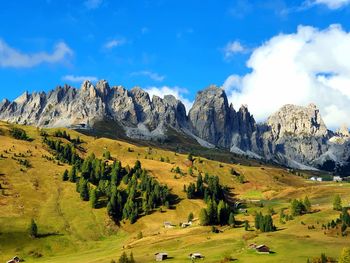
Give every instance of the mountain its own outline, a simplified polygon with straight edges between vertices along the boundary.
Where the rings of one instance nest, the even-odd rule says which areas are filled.
[[[336,133],[328,130],[316,106],[312,104],[306,107],[291,105],[286,105],[272,115],[263,123],[256,123],[253,116],[249,112],[247,106],[241,106],[237,112],[229,102],[224,90],[215,86],[210,86],[198,93],[192,107],[187,116],[184,104],[171,95],[167,95],[162,98],[154,95],[151,99],[148,93],[138,87],[128,90],[121,86],[110,87],[106,80],[101,80],[94,86],[90,81],[85,81],[79,90],[69,86],[59,87],[47,93],[42,92],[30,94],[26,92],[12,102],[5,99],[0,103],[0,119],[14,123],[32,125],[43,127],[65,127],[94,130],[97,123],[106,120],[110,123],[115,123],[117,128],[127,137],[144,140],[165,139],[169,128],[173,129],[181,136],[190,136],[203,146],[223,148],[235,153],[249,156],[254,158],[272,160],[293,168],[308,169],[313,169],[317,168],[349,174],[348,164],[350,160],[350,138],[348,129],[344,127]]]

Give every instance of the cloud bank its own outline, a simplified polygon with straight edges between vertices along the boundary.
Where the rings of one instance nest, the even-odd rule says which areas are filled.
[[[133,72],[129,75],[134,76],[144,76],[150,78],[150,79],[155,81],[162,82],[165,78],[165,76],[163,75],[161,75],[155,72],[144,70],[142,71]]]
[[[7,43],[0,39],[0,67],[26,68],[34,67],[40,64],[45,63],[53,64],[62,62],[70,58],[73,54],[73,52],[68,45],[63,42],[59,42],[59,43],[55,45],[53,52],[50,54],[46,52],[41,52],[29,54],[24,53],[9,46]]]
[[[252,71],[245,75],[230,75],[223,84],[230,100],[237,109],[241,104],[248,104],[250,110],[258,121],[262,121],[285,104],[307,105],[312,102],[318,106],[325,122],[329,128],[337,128],[343,123],[349,124],[350,118],[350,33],[345,31],[340,25],[332,25],[323,30],[308,26],[299,26],[295,34],[282,34],[275,36],[259,47],[254,50],[247,62],[247,67]]]
[[[227,44],[224,49],[224,56],[225,60],[230,60],[235,54],[240,53],[244,53],[248,51],[248,49],[242,45],[238,40],[227,43]]]
[[[337,9],[338,9],[350,4],[350,0],[316,0],[312,1],[307,1],[308,5],[312,6],[313,5],[324,5],[330,9],[334,10]]]
[[[113,48],[121,46],[125,44],[126,42],[127,41],[123,38],[119,39],[114,39],[109,41],[105,43],[103,47],[106,49],[113,49]]]
[[[85,82],[83,81],[88,80],[92,82],[97,82],[98,80],[98,78],[94,76],[81,76],[69,75],[65,75],[67,76],[63,76],[62,79],[63,81],[67,81],[71,82],[80,83]]]

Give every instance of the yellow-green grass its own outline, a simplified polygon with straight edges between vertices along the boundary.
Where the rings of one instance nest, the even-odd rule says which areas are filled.
[[[306,262],[307,258],[319,255],[323,252],[330,256],[337,257],[341,249],[349,244],[349,237],[325,235],[321,229],[321,225],[339,217],[339,212],[332,211],[332,198],[336,192],[342,196],[344,205],[350,202],[349,183],[310,183],[282,168],[245,166],[228,164],[197,157],[193,164],[193,176],[188,174],[189,163],[186,155],[179,154],[161,149],[136,146],[125,142],[102,138],[98,139],[82,135],[74,131],[68,131],[74,137],[79,135],[84,141],[83,146],[87,151],[84,155],[92,153],[99,157],[107,150],[124,165],[133,165],[138,158],[144,167],[162,183],[167,184],[181,200],[174,209],[162,208],[163,212],[155,211],[150,215],[142,217],[134,225],[123,221],[118,227],[107,217],[105,208],[92,209],[89,202],[82,202],[75,190],[75,184],[61,181],[61,175],[69,166],[45,159],[41,155],[52,156],[43,144],[37,128],[26,126],[21,126],[34,141],[30,142],[16,140],[10,137],[8,131],[10,125],[0,122],[0,129],[4,134],[0,136],[0,153],[6,157],[0,159],[0,183],[5,187],[4,194],[0,194],[0,262],[4,262],[15,255],[21,256],[28,262],[109,262],[113,259],[117,260],[122,252],[133,253],[137,262],[153,262],[154,252],[167,251],[172,258],[168,262],[187,262],[189,252],[200,252],[206,257],[204,262],[219,262],[227,255],[241,262]],[[162,222],[169,221],[177,225],[187,220],[188,214],[192,211],[197,220],[201,208],[206,206],[202,200],[188,200],[182,186],[195,181],[199,172],[220,176],[221,183],[229,187],[236,198],[251,201],[263,201],[264,207],[250,205],[248,215],[238,214],[235,218],[240,221],[247,220],[254,225],[253,211],[261,211],[267,214],[268,208],[272,208],[278,213],[273,216],[279,231],[263,234],[253,231],[245,231],[243,227],[234,228],[218,227],[224,232],[216,234],[210,232],[210,227],[201,227],[196,219],[193,226],[185,229],[178,227],[165,229]],[[279,209],[288,208],[290,200],[294,198],[304,198],[307,194],[311,200],[314,210],[321,211],[298,217],[282,225],[279,221]],[[266,244],[276,253],[268,255],[258,255],[247,247],[248,243]],[[38,223],[40,238],[33,239],[28,236],[27,229],[32,217]],[[32,163],[33,168],[25,168],[11,158],[21,153]],[[231,167],[244,176],[247,182],[242,184],[230,173]],[[178,165],[184,172],[184,176],[176,175],[170,171]],[[314,225],[316,230],[308,230],[307,225]],[[161,157],[169,159],[169,163],[160,161]],[[144,238],[138,238],[140,231]]]

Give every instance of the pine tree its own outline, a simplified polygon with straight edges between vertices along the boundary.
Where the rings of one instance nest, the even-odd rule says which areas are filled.
[[[68,181],[69,177],[68,170],[66,169],[63,174],[62,176],[62,180],[64,181]]]
[[[209,219],[207,211],[205,208],[202,208],[200,212],[200,217],[199,215],[200,223],[203,226],[209,225]]]
[[[131,252],[130,255],[129,263],[135,263],[134,256],[133,257],[133,252]]]
[[[31,222],[29,228],[29,236],[33,238],[36,238],[38,235],[38,228],[36,223],[33,218],[32,220],[31,218]]]
[[[77,174],[76,167],[77,166],[73,165],[69,173],[69,181],[74,182],[75,182],[77,178]]]
[[[190,214],[188,216],[188,222],[191,222],[194,218],[194,216],[192,212],[190,212]]]
[[[209,224],[213,225],[217,223],[217,206],[215,200],[209,200],[208,202],[208,206],[207,211],[209,219]]]
[[[187,189],[187,198],[189,199],[193,199],[195,196],[195,185],[194,183],[190,183],[190,184]]]
[[[227,212],[226,205],[223,200],[220,200],[219,204],[217,208],[217,222],[221,225],[223,225],[227,224],[228,219],[227,218]]]
[[[92,189],[90,192],[90,197],[89,197],[91,204],[92,208],[97,208],[97,193],[96,189]]]
[[[342,210],[341,219],[343,223],[350,227],[350,216],[347,210],[347,208],[343,208]]]
[[[141,169],[141,162],[138,160],[136,160],[134,167],[134,169],[135,171]]]
[[[339,194],[338,194],[334,196],[333,203],[333,209],[337,211],[341,211],[342,209],[342,202],[341,198]]]
[[[233,212],[231,212],[229,216],[228,224],[232,227],[236,226],[235,225],[235,220]]]
[[[187,157],[188,160],[192,162],[194,159],[193,158],[193,154],[191,153],[189,153]]]
[[[124,252],[126,251],[124,251],[119,259],[119,261],[117,262],[122,263],[129,263],[129,260],[126,253]]]
[[[244,222],[244,225],[245,231],[248,231],[250,227],[249,223],[246,219]]]
[[[311,212],[311,203],[308,197],[309,196],[305,196],[303,204],[304,204],[306,211],[306,212],[310,213],[308,212]]]
[[[204,194],[204,186],[202,176],[200,173],[197,178],[196,186],[197,188],[197,195],[202,198]]]
[[[80,185],[80,196],[83,201],[89,201],[89,193],[88,184],[87,180],[82,179]]]

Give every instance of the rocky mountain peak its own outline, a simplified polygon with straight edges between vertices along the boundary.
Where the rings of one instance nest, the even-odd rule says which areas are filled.
[[[287,104],[282,107],[279,111],[272,115],[268,118],[267,123],[271,128],[273,134],[275,138],[278,138],[286,135],[303,136],[312,136],[323,137],[328,136],[328,131],[326,126],[323,121],[318,109],[313,103],[306,107]]]
[[[102,80],[98,81],[96,85],[96,89],[101,97],[105,98],[106,97],[107,97],[110,91],[110,87],[107,81],[105,80]]]
[[[230,140],[229,135],[232,131],[231,130],[232,122],[231,118],[232,116],[230,106],[229,108],[227,97],[224,90],[213,85],[212,85],[204,90],[198,92],[194,103],[189,112],[189,116],[190,124],[196,136],[197,136],[213,144],[226,147]]]
[[[14,100],[15,103],[19,104],[23,104],[29,100],[29,96],[30,96],[28,92],[26,90],[25,92]]]
[[[350,135],[348,127],[347,128],[346,124],[343,124],[339,129],[337,132],[337,134],[343,137],[350,137]]]

